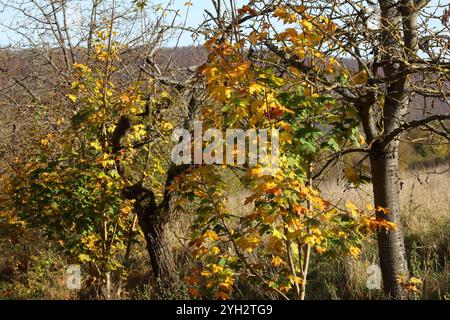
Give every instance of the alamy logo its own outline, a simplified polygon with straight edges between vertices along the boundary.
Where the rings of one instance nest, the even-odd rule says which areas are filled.
[[[370,265],[367,270],[368,278],[366,282],[366,287],[370,290],[377,290],[381,289],[382,275],[380,267],[377,265]]]
[[[245,131],[242,129],[227,129],[224,135],[219,129],[211,128],[203,132],[203,127],[202,122],[194,122],[194,129],[193,140],[191,134],[188,130],[181,128],[177,128],[173,131],[172,141],[179,143],[172,149],[171,158],[176,165],[187,164],[198,164],[241,165],[247,164],[251,166],[261,165],[263,175],[272,175],[276,173],[279,167],[279,129],[249,129]]]
[[[81,269],[79,265],[69,265],[69,266],[66,270],[66,274],[67,276],[66,281],[66,285],[69,290],[80,290],[81,288]]]

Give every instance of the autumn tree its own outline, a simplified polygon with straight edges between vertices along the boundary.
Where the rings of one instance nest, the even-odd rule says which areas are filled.
[[[249,6],[223,13],[219,2],[214,2],[216,11],[209,14],[216,27],[205,31],[207,37],[208,61],[200,70],[204,77],[210,101],[202,110],[202,120],[206,128],[275,130],[280,130],[280,167],[268,173],[263,163],[241,166],[234,159],[223,156],[221,147],[214,149],[214,154],[224,161],[226,169],[223,173],[216,167],[223,162],[205,163],[184,173],[173,185],[184,200],[198,203],[193,226],[191,246],[194,256],[203,262],[203,268],[196,269],[187,280],[192,285],[191,295],[199,297],[212,290],[218,299],[229,299],[237,282],[255,282],[275,293],[275,297],[305,299],[311,254],[317,254],[324,258],[342,253],[358,257],[362,239],[373,230],[384,232],[395,229],[396,225],[374,215],[374,211],[387,210],[383,208],[361,210],[349,202],[344,208],[332,204],[321,196],[314,179],[320,169],[321,159],[345,152],[363,150],[364,140],[358,130],[358,122],[349,115],[357,113],[353,106],[337,99],[305,75],[305,69],[295,65],[284,65],[277,55],[264,48],[267,43],[295,43],[296,54],[309,58],[308,67],[311,74],[337,76],[337,60],[322,53],[322,46],[328,46],[328,36],[338,28],[325,17],[305,16],[288,12],[282,7],[267,6],[255,10]],[[243,205],[252,205],[251,213],[242,216],[235,214],[228,206],[225,175],[228,170],[234,172],[250,194]],[[268,21],[278,18],[299,27],[283,29],[278,33]],[[259,160],[264,160],[260,137],[248,136],[247,144],[258,144]],[[230,141],[223,141],[221,137],[210,137],[204,143],[213,141],[215,146],[229,147]],[[268,147],[271,153],[276,152],[273,147]]]
[[[398,173],[398,151],[399,137],[409,129],[420,127],[429,132],[448,139],[448,129],[444,121],[450,118],[448,114],[448,74],[449,59],[448,36],[448,7],[444,4],[425,1],[381,1],[377,3],[369,1],[298,2],[294,1],[252,1],[240,10],[235,11],[227,25],[231,30],[241,24],[250,33],[253,44],[249,49],[257,59],[263,60],[270,53],[279,57],[276,66],[280,68],[291,67],[300,71],[305,80],[331,93],[340,101],[354,108],[354,115],[364,132],[365,140],[364,147],[355,150],[347,149],[329,157],[326,166],[330,165],[345,153],[356,151],[365,153],[371,162],[370,173],[372,178],[375,207],[388,209],[378,211],[377,216],[396,224],[397,228],[386,232],[382,229],[377,233],[384,288],[387,295],[396,298],[402,297],[402,288],[398,278],[408,276],[408,272],[400,216],[399,200],[400,184]],[[316,55],[307,48],[311,42],[321,46]],[[315,66],[315,60],[322,60],[325,72],[319,72]],[[236,31],[236,38],[243,35]]]
[[[196,29],[186,27],[187,18],[177,26],[179,13],[168,6],[151,6],[148,1],[90,1],[75,10],[74,1],[39,0],[0,1],[3,6],[15,13],[13,21],[2,22],[3,27],[18,35],[18,44],[6,49],[1,62],[1,104],[12,110],[6,122],[11,127],[2,142],[2,186],[7,196],[0,217],[13,222],[22,221],[45,228],[76,261],[87,264],[91,276],[98,278],[110,298],[111,273],[122,272],[131,247],[136,219],[141,227],[155,277],[168,288],[175,283],[177,270],[169,239],[169,224],[180,210],[193,212],[189,253],[197,260],[188,280],[192,297],[229,299],[240,282],[262,285],[265,297],[305,299],[311,254],[324,258],[344,254],[359,257],[362,240],[371,233],[376,232],[385,293],[391,298],[403,298],[409,283],[399,204],[399,141],[410,129],[421,128],[427,135],[448,141],[449,5],[421,0],[318,1],[252,0],[240,8],[235,1],[212,0],[213,10],[206,10],[206,21]],[[264,166],[213,163],[176,165],[170,158],[172,128],[181,127],[191,135],[196,118],[213,129],[280,130],[280,167],[268,175]],[[374,204],[362,209],[350,203],[340,204],[321,196],[317,179],[324,179],[333,166],[351,153],[360,157],[356,165],[345,164],[345,175],[354,186],[372,181]],[[173,51],[164,50],[168,59],[157,59],[162,45],[177,30],[187,30],[205,38],[206,64],[182,68],[173,66]],[[249,193],[244,205],[252,206],[252,213],[237,216],[228,207],[227,178],[232,173]],[[210,137],[216,144],[228,145],[219,138]],[[258,138],[249,136],[247,143],[258,143]]]
[[[110,271],[123,270],[132,243],[137,234],[134,229],[135,213],[145,239],[154,275],[167,285],[172,285],[176,276],[176,269],[169,243],[167,224],[173,215],[170,206],[171,193],[166,189],[178,170],[170,162],[170,131],[175,124],[188,127],[200,100],[195,89],[195,73],[189,68],[172,67],[173,49],[166,52],[167,56],[161,64],[157,53],[164,42],[172,35],[171,30],[177,22],[178,12],[167,6],[149,7],[145,2],[94,1],[77,8],[71,1],[21,1],[4,3],[7,8],[16,13],[13,27],[4,23],[4,27],[19,34],[20,41],[16,46],[29,58],[31,73],[21,79],[5,66],[3,70],[6,80],[13,83],[4,97],[14,97],[18,100],[17,87],[21,87],[30,96],[12,107],[20,108],[22,103],[29,103],[30,107],[25,117],[39,116],[32,121],[20,123],[20,144],[31,148],[22,150],[24,157],[8,157],[8,173],[3,176],[11,182],[8,186],[16,216],[48,231],[78,261],[89,266],[89,273],[106,285],[106,297],[110,297]],[[43,30],[36,39],[33,34],[35,30]],[[146,19],[150,13],[155,19]]]

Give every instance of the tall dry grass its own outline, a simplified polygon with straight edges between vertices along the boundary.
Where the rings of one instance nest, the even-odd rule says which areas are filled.
[[[450,250],[450,166],[441,166],[433,169],[425,168],[400,173],[401,187],[400,197],[402,221],[408,262],[411,274],[422,279],[423,285],[417,298],[428,299],[441,299],[449,297],[450,287],[450,268],[449,264]],[[352,298],[357,299],[382,297],[381,292],[369,292],[365,285],[367,278],[367,269],[369,265],[378,263],[376,243],[373,239],[365,244],[361,259],[357,261],[346,258],[336,262],[334,272],[328,272],[328,277],[334,281],[328,291],[321,293],[332,298]],[[344,207],[346,201],[350,201],[362,208],[373,201],[371,191],[372,185],[368,184],[355,188],[347,185],[342,181],[330,179],[319,186],[326,198]],[[331,266],[322,266],[322,272],[327,273],[326,268]]]

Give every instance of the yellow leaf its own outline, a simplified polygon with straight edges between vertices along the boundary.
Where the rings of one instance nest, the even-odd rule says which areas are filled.
[[[90,146],[94,148],[95,150],[100,151],[102,150],[102,148],[98,140],[96,140],[92,142],[91,141]]]
[[[83,64],[77,63],[73,65],[74,67],[74,68],[83,73],[86,73],[91,72],[91,69],[87,66]]]
[[[219,247],[215,246],[212,248],[213,253],[216,255],[217,255],[221,252],[220,251]]]
[[[311,235],[308,235],[304,237],[303,242],[306,244],[308,244],[312,246],[315,244],[316,240],[316,238],[315,237]]]
[[[215,264],[212,264],[211,266],[211,270],[213,274],[215,274],[223,271],[224,269],[223,267]]]
[[[279,7],[275,9],[274,14],[273,12],[274,17],[282,18],[286,16],[287,14],[287,13],[286,9],[282,7]]]
[[[293,132],[294,130],[294,128],[288,123],[284,121],[280,121],[278,124],[280,128],[281,128],[285,131],[289,132]]]
[[[289,144],[293,144],[292,143],[293,136],[290,133],[286,132],[282,132],[279,139],[280,143],[284,143],[285,142]]]
[[[261,85],[257,83],[251,83],[248,87],[249,93],[252,94],[259,93],[263,91],[264,89],[265,88]]]
[[[211,230],[207,230],[204,234],[204,238],[207,238],[213,241],[215,241],[219,239],[219,237],[215,231]]]
[[[326,72],[329,73],[334,73],[336,71],[336,67],[340,65],[339,64],[334,58],[330,58],[330,59],[327,64],[326,68]]]
[[[354,246],[351,246],[349,249],[350,254],[354,257],[356,258],[360,256],[361,251],[360,249]]]
[[[304,30],[307,32],[312,31],[314,28],[313,24],[306,20],[302,20],[301,22],[301,26],[302,25]]]
[[[75,95],[71,94],[67,94],[67,96],[69,99],[70,100],[74,103],[77,101],[77,97]]]
[[[297,276],[291,275],[290,274],[289,279],[292,284],[298,283],[296,284],[301,284],[303,280],[301,280],[303,279]]]
[[[285,240],[287,239],[284,233],[283,233],[279,231],[275,228],[272,231],[272,235],[276,238],[281,240]]]
[[[121,102],[125,104],[126,103],[130,102],[130,97],[125,93],[121,95],[120,98]]]
[[[380,206],[378,206],[373,209],[378,212],[382,212],[385,216],[386,215],[389,213],[389,208],[384,208]]]
[[[297,76],[300,76],[301,74],[300,69],[299,71],[296,67],[292,66],[289,66],[288,69],[290,72]]]
[[[318,254],[324,254],[322,253],[326,252],[326,248],[320,246],[316,246],[315,249]]]
[[[250,172],[252,176],[259,177],[261,177],[263,174],[263,168],[259,167],[255,167],[257,168],[252,168]],[[254,198],[251,197],[247,198],[250,202],[254,200],[252,199]],[[246,204],[248,204],[247,202]]]
[[[272,265],[276,266],[276,267],[281,265],[283,262],[283,261],[280,257],[276,256],[274,256],[271,261]]]
[[[163,130],[168,131],[173,129],[173,125],[169,122],[164,122],[162,125]]]
[[[260,242],[261,241],[257,235],[251,235],[253,236],[246,237],[242,237],[237,240],[236,239],[236,244],[243,249],[247,250],[248,252],[252,252],[253,250]]]
[[[88,256],[90,255],[84,254],[79,254],[78,257],[81,263],[82,262],[88,262],[93,260]]]
[[[358,140],[359,140],[360,145],[362,145],[366,144],[366,141],[364,136],[360,133],[359,136]]]
[[[280,290],[285,292],[289,292],[292,288],[292,284],[290,283],[286,284],[281,284],[279,287]]]
[[[275,182],[268,182],[261,184],[259,187],[263,192],[273,194],[279,195],[281,192],[280,188],[279,188]]]
[[[232,88],[224,86],[218,85],[219,86],[214,86],[211,91],[211,95],[221,101],[225,101],[230,98],[231,98],[232,95],[234,90]]]
[[[353,217],[357,217],[359,215],[359,211],[358,209],[352,202],[348,201],[346,203],[346,207],[350,210],[351,214]]]
[[[209,277],[212,276],[212,272],[208,271],[202,271],[200,274],[205,277]]]

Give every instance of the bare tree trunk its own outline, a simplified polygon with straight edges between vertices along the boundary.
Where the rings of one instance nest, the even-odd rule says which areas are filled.
[[[399,161],[398,153],[399,143],[398,139],[394,139],[385,144],[376,140],[372,145],[370,157],[374,199],[374,206],[389,209],[387,214],[381,210],[376,213],[378,217],[397,224],[397,229],[388,231],[384,229],[378,230],[377,234],[380,262],[380,266],[382,271],[384,290],[387,296],[397,299],[402,299],[402,289],[397,278],[402,275],[408,275],[408,270],[400,214],[400,194]],[[409,102],[408,97],[405,93],[407,80],[404,76],[387,88],[385,97],[384,114],[381,120],[383,129],[383,136],[389,135],[390,133],[399,128],[405,119]],[[402,72],[397,68],[390,65],[384,68],[386,74],[393,75],[397,72]]]
[[[138,219],[139,225],[143,231],[154,276],[160,281],[163,287],[170,288],[174,285],[176,278],[176,270],[174,257],[168,236],[169,232],[168,228],[168,224],[173,218],[174,213],[170,206],[172,197],[172,193],[169,188],[175,177],[181,174],[189,168],[189,165],[173,166],[168,169],[165,185],[164,196],[160,204],[156,204],[154,192],[144,187],[142,180],[131,186],[124,188],[123,193],[126,198],[135,200],[135,209]],[[127,131],[131,126],[131,121],[126,116],[122,116],[119,120],[113,135],[113,153],[117,154],[121,147],[121,140]],[[184,126],[189,127],[195,114],[195,111],[198,104],[194,94],[190,98],[188,109],[188,114]],[[123,168],[119,165],[119,174],[124,175]]]
[[[169,209],[168,205],[156,205],[154,194],[153,192],[143,187],[141,181],[133,186],[126,189],[125,194],[127,198],[135,200],[135,208],[138,218],[138,222],[143,232],[147,246],[147,250],[149,255],[154,276],[159,280],[164,287],[169,287],[173,285],[175,278],[175,263],[169,240],[167,235],[168,233]]]
[[[400,219],[399,192],[398,161],[398,142],[391,142],[393,143],[384,150],[379,150],[375,147],[371,155],[371,162],[373,185],[374,200],[375,206],[379,206],[383,208],[388,208],[389,212],[385,214],[381,211],[377,212],[377,216],[391,222],[397,224],[397,230],[393,230],[387,231],[383,229],[378,230],[377,234],[380,262],[382,273],[384,289],[385,293],[389,296],[397,299],[402,297],[402,289],[397,279],[399,275],[408,273],[403,236],[402,227]]]
[[[160,281],[164,288],[168,288],[172,287],[176,279],[176,269],[174,257],[168,235],[169,233],[168,224],[173,218],[174,211],[169,206],[173,194],[168,189],[176,176],[184,172],[189,167],[188,165],[172,166],[168,171],[167,175],[163,200],[157,205],[155,199],[154,193],[143,186],[141,181],[132,186],[125,189],[124,194],[127,198],[135,200],[135,208],[138,218],[138,222],[144,234],[151,263],[154,276]]]
[[[154,276],[159,279],[164,286],[171,286],[175,279],[175,264],[173,255],[168,237],[168,227],[167,223],[161,223],[156,219],[148,219],[150,216],[141,216],[139,219],[139,223],[143,231],[147,245],[147,249],[150,259]]]
[[[408,275],[408,270],[400,214],[400,197],[399,164],[398,152],[399,142],[396,138],[386,143],[377,140],[373,143],[370,156],[374,198],[374,205],[388,209],[387,214],[381,210],[377,212],[377,216],[397,225],[397,229],[387,231],[383,229],[377,231],[379,254],[385,293],[391,298],[402,299],[402,288],[398,280],[399,275]],[[406,50],[415,50],[411,38],[406,36],[413,31],[414,15],[399,7],[394,0],[379,0],[381,12],[381,25],[382,29],[380,41],[384,50],[382,56],[384,76],[388,79],[395,79],[385,88],[385,100],[381,122],[381,139],[396,131],[405,121],[409,103],[409,98],[406,92],[409,81],[402,51],[398,47],[403,22]],[[410,4],[411,1],[403,1],[404,4]],[[410,51],[406,58],[410,57]]]
[[[397,224],[397,229],[387,231],[384,229],[378,230],[377,235],[380,260],[380,266],[382,271],[384,290],[387,295],[392,298],[398,299],[402,298],[402,289],[397,278],[402,275],[408,275],[408,270],[400,214],[400,194],[399,161],[398,153],[399,143],[398,139],[394,139],[386,144],[377,141],[373,143],[370,156],[373,187],[374,201],[375,206],[388,209],[388,213],[381,211],[376,212],[378,217]],[[397,129],[404,123],[409,102],[408,96],[405,94],[407,78],[402,77],[387,88],[385,97],[384,114],[382,119],[383,135],[385,136]],[[397,72],[401,72],[400,69],[390,65],[384,68],[385,73],[393,76]]]

